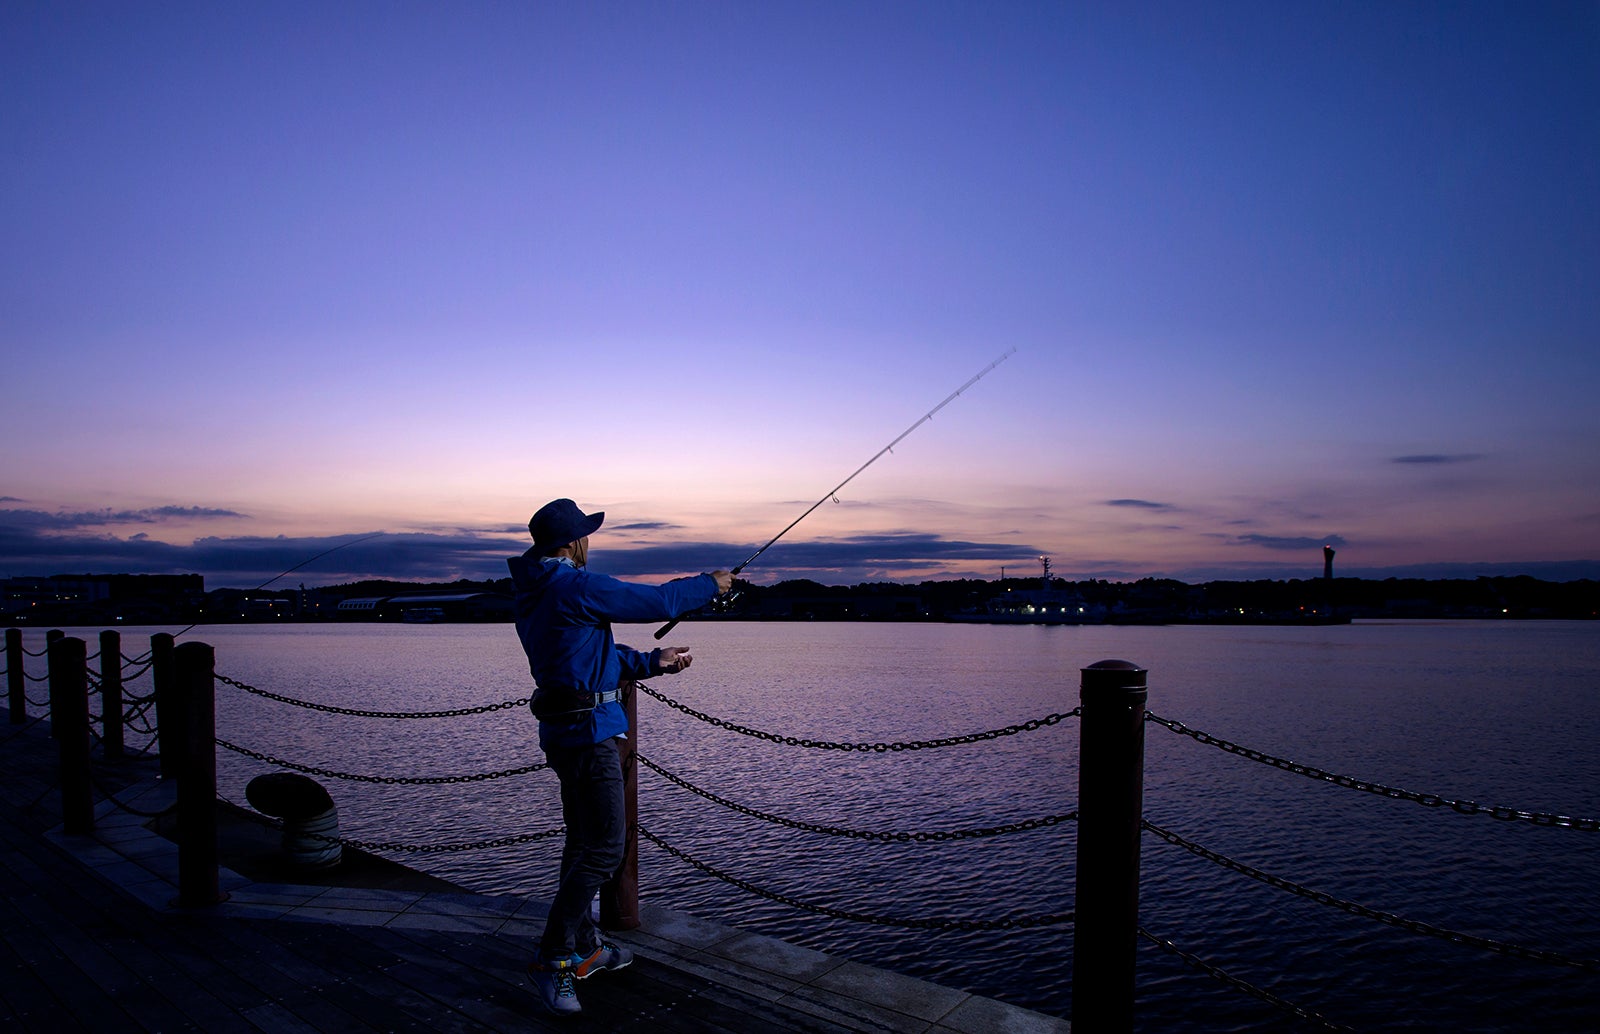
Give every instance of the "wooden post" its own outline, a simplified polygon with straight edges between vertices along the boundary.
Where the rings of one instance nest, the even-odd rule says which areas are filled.
[[[1071,1024],[1086,1034],[1125,1033],[1133,1030],[1134,975],[1137,940],[1145,711],[1148,672],[1127,661],[1106,660],[1081,670],[1080,777]]]
[[[174,699],[174,637],[167,633],[158,633],[151,636],[151,673],[159,762],[159,774],[161,778],[176,778],[179,765],[178,759],[182,741],[181,720],[182,714]]]
[[[174,696],[183,716],[177,799],[179,853],[178,907],[206,907],[227,899],[227,895],[219,891],[218,870],[219,857],[216,788],[214,670],[214,650],[209,644],[190,642],[177,646],[172,654],[175,663]]]
[[[602,885],[599,896],[600,908],[600,925],[607,930],[628,930],[640,927],[638,896],[637,789],[637,684],[630,680],[622,683],[622,701],[627,717],[629,735],[618,742],[624,784],[626,827],[626,843],[623,863],[614,877]]]
[[[124,749],[123,699],[122,690],[122,663],[120,633],[114,630],[103,630],[100,634],[100,666],[103,754],[108,759],[121,759]]]
[[[5,631],[5,648],[8,686],[9,715],[11,724],[23,724],[26,720],[25,667],[25,654],[23,650],[21,630],[11,627]]]
[[[48,650],[51,725],[58,744],[62,805],[63,831],[69,835],[87,834],[93,830],[93,805],[89,763],[90,751],[88,708],[86,647],[83,640],[62,635],[50,643]]]

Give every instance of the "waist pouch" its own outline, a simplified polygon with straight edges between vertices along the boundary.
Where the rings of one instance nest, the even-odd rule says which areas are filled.
[[[617,689],[596,693],[562,687],[538,687],[530,702],[530,710],[537,717],[543,719],[591,711],[602,704],[618,700],[621,692]]]

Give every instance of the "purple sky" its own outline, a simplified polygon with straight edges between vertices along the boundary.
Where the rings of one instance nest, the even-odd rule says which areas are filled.
[[[288,582],[502,577],[534,507],[559,495],[609,515],[592,544],[595,569],[648,578],[734,565],[997,355],[1018,351],[802,523],[747,572],[757,582],[808,576],[828,583],[1036,573],[1040,553],[1066,578],[1320,576],[1324,542],[1350,575],[1600,577],[1600,3],[1178,3],[15,4],[0,6],[0,385],[0,575],[198,570],[212,587],[256,584],[338,543],[385,531],[299,569]]]

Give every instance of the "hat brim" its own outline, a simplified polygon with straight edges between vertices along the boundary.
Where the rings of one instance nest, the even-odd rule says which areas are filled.
[[[586,516],[583,526],[583,531],[577,538],[586,537],[599,529],[603,523],[605,515],[604,511],[600,511]]]
[[[548,551],[558,549],[588,536],[600,528],[604,520],[605,513],[602,511],[591,514],[583,515],[582,519],[562,532],[565,537],[560,541],[546,541],[534,538],[534,548],[539,551]]]

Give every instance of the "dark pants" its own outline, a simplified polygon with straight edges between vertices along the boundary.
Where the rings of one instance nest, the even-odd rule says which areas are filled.
[[[559,778],[566,831],[559,884],[539,947],[540,959],[550,961],[575,953],[587,956],[602,942],[590,914],[591,904],[602,884],[613,877],[624,861],[626,824],[622,769],[616,738],[598,744],[547,749],[546,758]]]

